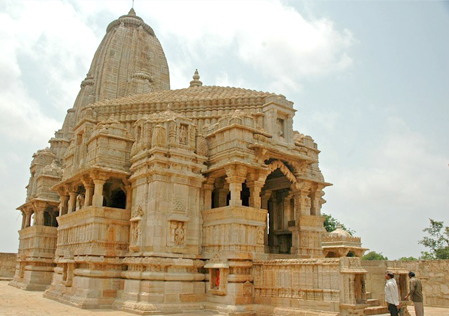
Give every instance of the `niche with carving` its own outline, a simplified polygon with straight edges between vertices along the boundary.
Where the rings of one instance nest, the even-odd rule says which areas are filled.
[[[226,259],[219,256],[220,255],[216,255],[203,267],[209,270],[209,279],[208,292],[213,295],[218,295],[223,296],[227,294],[227,278],[229,271],[229,265]]]

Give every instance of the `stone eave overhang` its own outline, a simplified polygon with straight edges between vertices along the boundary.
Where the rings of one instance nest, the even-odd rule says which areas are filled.
[[[205,175],[213,173],[224,169],[228,166],[237,164],[239,165],[243,165],[247,167],[254,168],[254,164],[249,163],[243,160],[233,160],[229,161],[224,162],[226,163],[217,164],[212,167],[208,168],[206,171],[202,172]]]
[[[96,125],[98,123],[97,120],[93,119],[86,118],[82,118],[75,126],[73,129],[73,130],[76,134],[76,131],[85,123],[93,123],[91,124]]]
[[[318,155],[321,151],[319,149],[311,147],[308,147],[303,144],[302,144],[299,142],[295,141],[294,144],[295,142],[295,146],[296,146],[309,150],[316,152]]]
[[[285,99],[285,103],[283,102],[277,102],[277,100],[267,100],[270,101],[262,105],[263,108],[270,106],[270,105],[274,105],[282,108],[288,111],[293,113],[297,112],[297,110],[293,108],[293,102],[286,100]]]
[[[56,191],[65,185],[73,183],[78,183],[84,176],[88,176],[95,173],[106,174],[122,179],[128,178],[132,174],[126,171],[115,169],[98,166],[92,166],[82,170],[76,173],[69,178],[65,179],[57,184],[50,189]]]
[[[296,180],[307,181],[319,184],[324,186],[325,187],[330,186],[334,186],[332,185],[334,184],[323,181],[319,181],[314,179],[312,179],[305,177],[300,177],[302,176],[296,178],[298,179]]]
[[[89,140],[88,139],[88,144],[97,139],[103,137],[105,137],[118,140],[126,141],[130,142],[134,142],[134,139],[121,136],[112,134],[106,133],[101,132],[97,133],[94,131],[91,136]]]
[[[20,211],[24,208],[32,206],[33,203],[36,202],[44,202],[49,204],[50,205],[58,205],[59,203],[59,199],[58,201],[54,200],[38,198],[33,198],[16,208],[16,210],[20,210]]]
[[[63,138],[52,137],[49,141],[49,143],[55,142],[59,142],[70,143],[71,141],[71,140]]]
[[[266,150],[267,152],[266,156],[269,152],[272,158],[282,159],[284,160],[289,159],[297,161],[298,160],[304,161],[308,163],[309,164],[316,163],[319,161],[318,160],[302,154],[298,153],[293,153],[287,150],[282,150],[269,145],[261,144],[255,143],[257,144],[252,144],[248,145],[249,150],[250,149],[256,149]]]
[[[359,250],[368,250],[368,248],[364,248],[359,246],[349,245],[323,245],[322,243],[322,248],[327,250],[336,249],[350,249]]]
[[[57,179],[61,179],[61,176],[49,174],[41,174],[37,176],[36,179],[44,178]]]
[[[220,128],[211,132],[208,133],[205,137],[205,138],[209,138],[221,132],[223,132],[230,129],[237,128],[243,129],[247,130],[256,134],[260,134],[268,138],[272,138],[272,135],[268,133],[255,128],[240,124],[238,124],[234,123]]]

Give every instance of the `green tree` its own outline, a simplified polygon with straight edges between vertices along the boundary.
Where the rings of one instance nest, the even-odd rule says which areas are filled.
[[[449,227],[444,227],[444,221],[436,221],[430,218],[430,227],[424,229],[423,231],[429,235],[417,242],[423,245],[430,250],[421,252],[421,259],[431,260],[438,259],[449,259]]]
[[[388,260],[388,258],[387,257],[382,255],[382,253],[378,253],[374,251],[371,251],[369,252],[363,256],[362,255],[362,260]]]
[[[397,260],[401,261],[414,261],[418,260],[418,259],[411,256],[409,257],[402,257]]]
[[[325,217],[324,226],[327,232],[331,232],[337,229],[338,221],[338,220],[334,218],[330,215],[323,213],[321,215]],[[355,232],[355,231],[351,229],[345,227],[345,225],[340,223],[341,226],[343,230],[347,231],[351,236],[356,233]]]

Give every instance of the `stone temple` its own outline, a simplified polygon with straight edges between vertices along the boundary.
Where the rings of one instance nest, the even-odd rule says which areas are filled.
[[[132,9],[129,13],[110,23],[98,48],[72,108],[68,110],[62,127],[49,142],[51,147],[37,151],[32,160],[26,202],[18,208],[23,216],[16,273],[11,285],[27,290],[43,290],[45,297],[83,308],[114,308],[141,314],[161,314],[185,311],[214,310],[226,315],[363,315],[366,306],[365,289],[365,273],[358,257],[340,257],[328,248],[329,258],[324,257],[322,242],[324,218],[320,214],[326,184],[318,165],[319,150],[312,138],[293,130],[294,104],[281,95],[239,88],[202,85],[197,70],[185,89],[171,90],[169,69],[162,47],[153,30]]]

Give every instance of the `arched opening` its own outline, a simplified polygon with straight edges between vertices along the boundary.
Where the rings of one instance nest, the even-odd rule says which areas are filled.
[[[103,206],[115,208],[126,209],[126,204],[127,196],[123,186],[122,181],[117,179],[113,179],[113,180],[106,182],[104,186],[103,195]]]
[[[55,211],[53,208],[49,207],[44,212],[44,226],[57,227],[58,227],[58,223],[56,217],[59,216],[59,211]]]
[[[326,256],[326,258],[333,258],[337,257],[335,253],[336,252],[330,251]]]
[[[348,257],[355,257],[355,255],[353,251],[349,251],[347,255],[345,256]]]
[[[126,193],[120,189],[117,189],[111,192],[111,203],[110,207],[125,209],[126,207]]]
[[[291,226],[295,226],[294,211],[294,202],[292,196],[291,187],[292,183],[282,171],[278,167],[268,176],[262,189],[261,195],[262,199],[262,208],[268,209],[268,216],[265,243],[265,253],[286,254],[290,254],[292,245],[292,231],[288,229]]]
[[[52,226],[53,219],[52,216],[48,210],[47,210],[45,211],[44,212],[44,226]]]

